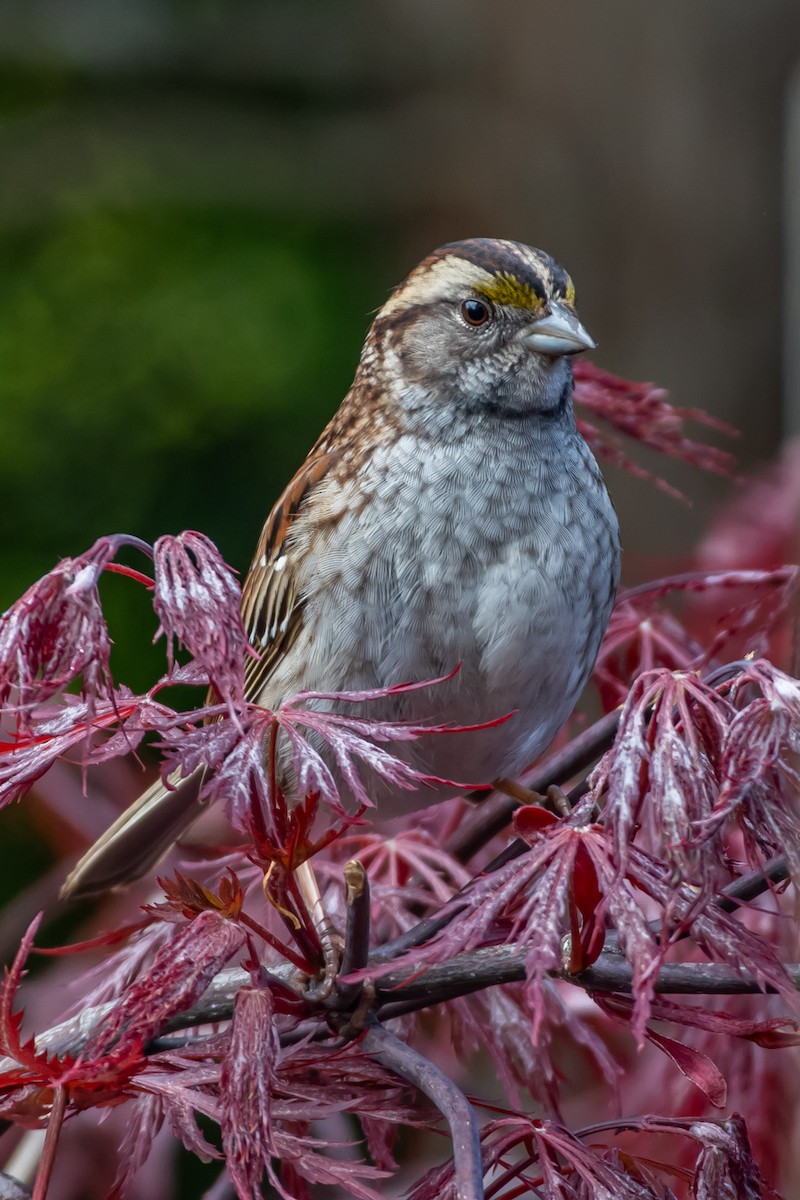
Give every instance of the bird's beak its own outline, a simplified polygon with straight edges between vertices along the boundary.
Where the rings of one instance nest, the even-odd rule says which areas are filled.
[[[531,349],[546,356],[553,357],[574,354],[595,348],[595,343],[573,312],[564,306],[552,303],[549,314],[539,318],[529,325],[524,335],[525,344]]]

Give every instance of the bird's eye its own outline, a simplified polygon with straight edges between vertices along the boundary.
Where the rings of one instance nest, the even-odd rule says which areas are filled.
[[[485,324],[490,320],[491,312],[489,305],[482,301],[475,299],[466,299],[461,306],[461,313],[465,321],[472,326],[480,326]]]

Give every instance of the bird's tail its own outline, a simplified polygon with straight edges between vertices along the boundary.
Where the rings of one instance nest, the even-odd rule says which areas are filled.
[[[65,881],[61,894],[64,898],[81,898],[126,886],[142,876],[163,857],[174,843],[197,818],[207,803],[200,797],[203,769],[199,769],[185,778],[175,772],[166,783],[159,779],[133,803],[87,851]]]

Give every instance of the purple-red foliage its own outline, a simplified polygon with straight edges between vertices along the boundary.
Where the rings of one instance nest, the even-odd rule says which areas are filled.
[[[244,691],[244,668],[247,657],[256,653],[250,649],[240,612],[240,592],[233,574],[209,539],[200,533],[188,531],[176,537],[162,537],[156,541],[153,552],[155,580],[153,606],[160,623],[156,637],[166,636],[169,669],[174,666],[174,640],[178,641],[204,670],[216,694],[228,704],[241,702]]]
[[[6,970],[0,997],[0,1050],[4,1056],[0,1078],[0,1117],[34,1127],[48,1122],[57,1092],[66,1097],[70,1115],[85,1108],[120,1103],[125,1097],[131,1076],[141,1065],[141,1043],[110,1046],[95,1054],[54,1056],[38,1049],[33,1038],[23,1041],[21,1034],[22,1014],[14,1011],[13,1005],[40,918],[36,917],[23,938],[11,968]]]
[[[635,678],[625,703],[615,741],[592,774],[593,797],[603,808],[603,819],[613,836],[617,861],[624,868],[633,840],[640,833],[648,846],[676,870],[681,878],[707,895],[725,878],[731,825],[737,822],[750,865],[784,852],[794,879],[800,878],[800,810],[797,803],[800,781],[795,758],[800,745],[800,683],[766,660],[744,661],[734,676],[712,686],[693,672],[656,668]]]
[[[620,951],[632,967],[632,1032],[641,1041],[650,1012],[655,980],[672,944],[688,935],[711,958],[724,960],[778,990],[793,1007],[800,1005],[793,984],[772,947],[718,907],[712,907],[690,881],[683,884],[668,863],[631,844],[620,859],[618,845],[603,825],[590,822],[592,796],[559,821],[539,808],[520,808],[513,821],[517,833],[532,847],[530,852],[475,880],[450,904],[459,914],[423,948],[408,952],[409,969],[502,941],[517,943],[524,949],[528,1000],[532,1016],[530,1036],[536,1044],[546,1012],[544,986],[550,975],[563,969],[575,976],[595,963],[610,932],[616,935]]]
[[[162,1128],[202,1160],[220,1159],[239,1200],[257,1200],[266,1182],[281,1197],[310,1200],[315,1183],[367,1200],[377,1200],[397,1170],[393,1135],[401,1125],[441,1131],[441,1116],[416,1089],[421,1048],[454,1074],[477,1049],[486,1051],[514,1112],[494,1108],[480,1131],[487,1200],[536,1195],[545,1200],[770,1200],[777,1196],[756,1167],[742,1119],[726,1112],[726,1073],[715,1043],[787,1052],[798,1043],[797,991],[782,956],[797,956],[779,886],[766,913],[719,897],[745,874],[782,854],[793,883],[800,879],[800,685],[787,652],[798,570],[770,561],[715,562],[711,538],[696,571],[621,592],[594,674],[602,708],[621,716],[591,773],[582,759],[554,782],[579,785],[571,805],[562,794],[543,808],[535,795],[514,817],[515,845],[486,833],[477,871],[447,847],[465,813],[463,800],[437,806],[391,832],[366,824],[376,780],[401,792],[444,783],[407,766],[401,747],[411,739],[448,736],[454,726],[374,719],[370,704],[406,688],[435,687],[441,679],[356,694],[300,693],[272,712],[244,700],[245,639],[237,580],[208,538],[192,531],[148,546],[124,535],[101,539],[82,556],[59,563],[0,621],[0,694],[7,714],[0,746],[0,804],[21,798],[59,759],[102,770],[150,738],[162,750],[163,774],[204,771],[203,794],[228,816],[224,846],[196,848],[139,912],[105,909],[110,931],[71,949],[102,956],[79,1004],[80,1022],[25,1041],[16,1004],[38,921],[23,936],[0,995],[0,1117],[22,1126],[50,1126],[35,1195],[60,1200],[55,1150],[61,1125],[86,1110],[125,1105],[129,1119],[110,1198],[120,1199]],[[619,433],[708,470],[731,474],[731,456],[686,437],[688,419],[731,432],[702,413],[675,408],[651,385],[627,383],[584,363],[575,372],[580,427],[600,452],[644,476],[621,448]],[[149,588],[166,650],[165,674],[142,696],[113,683],[99,585],[103,570],[117,570]],[[701,972],[718,963],[777,993],[778,1015],[750,1015],[669,999],[658,992],[660,973],[676,963]],[[411,1199],[477,1200],[459,1174],[473,1134],[456,1124],[457,1158],[415,1181]],[[312,858],[327,915],[347,937],[348,978],[306,985],[329,962],[336,938],[319,925],[299,878]],[[407,1076],[387,1068],[359,1035],[381,1018],[412,1057]],[[506,986],[472,992],[471,972],[501,946],[514,956],[519,969]],[[389,972],[410,986],[436,974],[440,1011],[415,1019],[426,998],[396,1003],[383,982]],[[596,1124],[576,1119],[628,1105],[636,1079],[637,1111],[666,1106],[670,1114]],[[277,747],[290,761],[304,801],[291,808],[275,782]],[[344,861],[356,857],[366,869],[371,893],[344,893]],[[197,707],[177,712],[164,698],[177,681],[201,687]],[[226,967],[236,992],[223,1016],[207,997]],[[631,1063],[644,1045],[660,1050],[663,1064],[649,1081]],[[151,557],[153,580],[114,561],[124,547]],[[768,484],[793,512],[796,492],[786,472]],[[521,1088],[534,1095],[554,1120],[525,1116]],[[602,986],[602,969],[626,970],[626,985]],[[25,985],[34,1000],[47,987],[47,971]],[[732,527],[747,509],[722,521],[728,547]],[[558,754],[570,756],[568,730]]]
[[[516,1196],[533,1195],[545,1200],[676,1200],[667,1180],[672,1173],[666,1163],[653,1162],[646,1150],[640,1157],[630,1151],[621,1156],[587,1140],[614,1125],[596,1126],[576,1135],[556,1123],[510,1115],[487,1123],[480,1142],[488,1181],[485,1200],[511,1200]],[[648,1117],[618,1123],[620,1128],[640,1134],[640,1142],[657,1132],[688,1137],[699,1147],[691,1185],[691,1200],[781,1200],[762,1177],[751,1153],[743,1121],[737,1114],[724,1123],[657,1120]],[[427,1173],[409,1195],[408,1200],[459,1200],[451,1163]]]
[[[271,1163],[277,1155],[272,1117],[272,1098],[275,1088],[277,1059],[280,1053],[280,1042],[274,1019],[271,993],[265,989],[243,988],[236,997],[230,1040],[221,1068],[222,1136],[229,1173],[241,1197],[260,1197],[261,1180],[267,1165],[274,1185],[280,1187]]]
[[[657,580],[619,593],[593,673],[606,710],[625,703],[631,683],[640,675],[657,667],[696,672],[711,665],[724,652],[727,658],[768,654],[781,621],[786,624],[797,598],[798,568],[792,565],[764,570],[730,570],[723,572],[701,570]],[[664,605],[665,599],[678,597],[709,605],[712,622],[709,626],[707,611],[694,614],[690,608],[683,620]],[[697,632],[698,616],[707,616]]]
[[[242,1200],[260,1200],[262,1175],[266,1174],[273,1187],[285,1198],[294,1195],[286,1186],[286,1167],[292,1179],[300,1178],[309,1183],[344,1184],[351,1196],[374,1200],[381,1195],[369,1185],[387,1177],[390,1171],[356,1162],[339,1162],[318,1151],[328,1148],[309,1133],[310,1121],[342,1111],[365,1112],[375,1105],[377,1111],[369,1117],[374,1127],[415,1116],[405,1104],[398,1104],[397,1090],[390,1078],[357,1051],[343,1056],[338,1072],[335,1061],[305,1045],[282,1052],[269,991],[247,988],[238,993],[227,1047],[222,1061],[220,1097],[222,1137],[228,1172]],[[309,1066],[319,1070],[319,1085],[315,1088],[306,1077]],[[334,1071],[322,1087],[326,1071]]]
[[[621,434],[670,457],[681,459],[701,469],[724,475],[732,475],[736,465],[734,455],[687,437],[684,426],[689,420],[731,437],[738,436],[735,429],[700,409],[675,407],[667,399],[667,393],[653,384],[632,382],[609,374],[588,361],[579,361],[574,366],[575,383],[576,422],[581,433],[601,456],[638,477],[650,481],[676,498],[682,498],[679,491],[629,458],[617,434]],[[584,413],[600,418],[610,427],[611,433],[598,428]]]
[[[167,945],[158,950],[151,964],[127,990],[107,1021],[103,1022],[87,1044],[85,1054],[100,1053],[110,1048],[139,1048],[163,1030],[170,1017],[189,1008],[203,995],[212,979],[244,943],[244,931],[219,912],[206,911],[179,927]]]
[[[84,694],[93,697],[107,697],[110,691],[109,658],[111,643],[98,592],[98,579],[119,548],[115,538],[100,538],[91,549],[78,557],[65,559],[27,591],[0,619],[0,703],[12,699],[12,712],[18,713],[23,722],[31,709],[46,702],[78,677],[82,677]]]

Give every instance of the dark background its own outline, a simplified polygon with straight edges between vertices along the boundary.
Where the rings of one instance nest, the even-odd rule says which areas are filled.
[[[0,501],[4,529],[0,603],[7,603],[60,555],[78,553],[100,534],[121,529],[147,539],[188,526],[207,531],[237,568],[246,567],[264,515],[348,386],[370,314],[414,263],[436,244],[474,233],[506,236],[545,247],[565,264],[576,280],[581,316],[600,345],[595,361],[613,372],[664,384],[677,404],[702,406],[742,428],[740,456],[746,468],[773,455],[782,433],[782,297],[790,284],[786,147],[791,77],[800,44],[800,7],[792,0],[571,1],[557,5],[525,0],[334,3],[307,1],[19,0],[0,8]],[[621,514],[629,577],[688,552],[726,490],[718,479],[671,467],[668,475],[695,499],[690,509],[614,472],[610,478]],[[140,600],[133,585],[114,582],[108,593],[120,643]],[[138,649],[120,660],[131,683],[146,683],[150,665]]]

